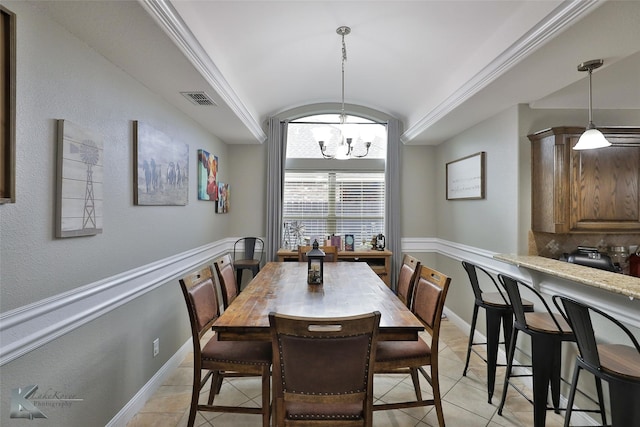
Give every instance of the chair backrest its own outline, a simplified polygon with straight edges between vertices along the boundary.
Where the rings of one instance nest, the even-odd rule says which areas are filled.
[[[591,312],[593,312],[617,326],[627,335],[639,354],[640,352],[640,346],[637,340],[630,330],[615,318],[599,309],[587,305],[581,302],[562,296],[554,296],[554,303],[558,297],[561,301],[576,339],[581,358],[588,364],[597,369],[601,367],[596,338],[591,317]]]
[[[221,289],[224,310],[231,304],[238,294],[238,289],[233,266],[230,255],[228,253],[214,262],[214,263]]]
[[[512,307],[515,318],[515,323],[518,328],[522,330],[529,329],[526,318],[524,305],[523,305],[519,288],[522,287],[528,289],[542,304],[552,320],[557,330],[561,333],[571,333],[571,331],[567,329],[567,324],[563,329],[558,320],[564,316],[557,313],[553,313],[545,300],[542,296],[536,289],[509,276],[503,274],[499,274],[498,279],[506,291]]]
[[[257,237],[244,237],[239,239],[234,243],[233,252],[233,259],[234,264],[238,260],[255,259],[261,262],[264,256],[264,241]],[[255,254],[258,253],[259,257]]]
[[[319,249],[325,252],[325,257],[324,262],[337,262],[338,246],[320,246]],[[312,246],[304,245],[298,245],[298,260],[306,262],[307,260],[306,254],[312,250]]]
[[[181,288],[186,304],[189,315],[191,325],[194,344],[194,349],[199,356],[200,346],[200,339],[204,334],[210,330],[213,323],[220,315],[218,299],[213,274],[211,267],[207,267],[191,273],[179,280]]]
[[[407,307],[411,309],[411,307],[415,282],[420,270],[421,263],[416,257],[404,254],[397,281],[397,294],[400,299]]]
[[[498,285],[496,281],[492,275],[487,271],[481,267],[466,261],[462,261],[463,267],[467,273],[475,297],[476,303],[480,304],[484,301],[482,295],[483,291],[479,282],[477,271],[484,273],[486,277],[490,279],[497,291],[501,296],[505,304],[509,304],[509,302]]]
[[[315,318],[299,317],[270,313],[269,318],[273,350],[273,359],[274,404],[279,418],[273,425],[284,425],[284,420],[291,402],[304,414],[325,414],[326,425],[330,426],[338,420],[333,416],[347,414],[351,417],[365,420],[364,425],[371,425],[373,397],[373,371],[378,330],[380,319],[380,312],[376,312],[348,317],[328,318]]]
[[[431,335],[432,341],[431,346],[433,355],[437,353],[440,326],[446,297],[451,280],[451,278],[437,271],[426,266],[422,265],[420,269],[420,273],[416,281],[413,300],[413,312],[416,316],[424,325],[427,331]]]

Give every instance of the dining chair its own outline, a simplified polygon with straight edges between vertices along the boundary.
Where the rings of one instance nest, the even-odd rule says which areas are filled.
[[[402,264],[398,275],[397,284],[397,294],[400,300],[411,310],[411,306],[415,282],[420,270],[421,262],[415,257],[405,254],[403,257]]]
[[[498,364],[497,360],[499,344],[503,344],[505,348],[505,353],[508,354],[508,344],[512,334],[513,326],[513,311],[508,297],[498,284],[493,275],[481,267],[467,261],[462,261],[462,265],[466,272],[475,298],[468,343],[465,365],[462,376],[466,376],[472,352],[482,359],[487,365],[487,381],[488,403],[491,403],[495,387],[496,367],[506,367],[506,364]],[[478,312],[480,308],[485,309],[486,333],[486,342],[474,342]],[[478,273],[492,285],[491,292],[484,291],[480,283]],[[522,300],[524,312],[533,312],[534,304],[527,300]],[[482,354],[475,350],[474,346],[486,346],[486,359]],[[500,327],[502,323],[504,341],[500,342]]]
[[[264,241],[257,237],[244,237],[239,239],[234,243],[232,261],[236,272],[237,284],[238,289],[240,289],[242,282],[243,270],[250,270],[254,277],[259,272],[262,261],[264,257]]]
[[[193,343],[193,384],[188,423],[189,427],[193,427],[197,411],[261,414],[263,427],[268,427],[271,413],[270,398],[270,371],[272,360],[271,344],[267,342],[241,341],[220,341],[217,333],[208,339],[203,337],[210,332],[212,325],[219,316],[219,306],[212,268],[206,267],[187,275],[179,280],[189,316]],[[257,407],[214,405],[214,399],[219,392],[224,378],[233,376],[262,376],[262,407]],[[211,382],[207,404],[199,404],[200,391],[210,378]],[[202,376],[203,369],[207,373]]]
[[[346,317],[316,318],[290,316],[272,312],[269,316],[270,329],[272,340],[273,363],[274,425],[278,427],[285,426],[320,426],[335,427],[372,426],[373,384],[372,380],[378,330],[381,313],[375,312]]]
[[[395,403],[378,403],[374,405],[374,411],[435,405],[439,426],[444,427],[445,423],[442,408],[438,368],[438,349],[440,329],[445,300],[451,280],[449,277],[435,270],[423,265],[415,285],[413,300],[412,312],[423,324],[431,339],[429,343],[420,338],[416,341],[378,341],[375,363],[375,373],[407,373],[411,375],[417,400]],[[418,371],[424,376],[432,388],[433,399],[422,399]],[[430,375],[425,371],[424,366],[430,366]]]
[[[216,272],[221,289],[223,308],[225,311],[237,296],[239,292],[238,282],[236,281],[233,264],[230,255],[228,253],[214,261],[214,264]]]
[[[337,262],[338,254],[338,246],[320,246],[319,249],[323,251],[326,255],[324,261],[327,262]],[[304,245],[298,245],[298,261],[306,262],[307,260],[306,254],[312,249],[312,246]]]
[[[550,385],[553,409],[557,414],[561,410],[559,403],[560,397],[562,342],[569,341],[575,341],[574,333],[562,314],[553,312],[541,294],[532,287],[504,274],[499,274],[498,279],[507,293],[512,306],[515,319],[507,357],[507,367],[501,401],[497,413],[501,416],[509,386],[510,385],[534,405],[533,415],[534,427],[544,427],[546,422],[547,404],[547,397]],[[517,342],[518,332],[523,332],[531,338],[531,362],[532,374],[520,374],[516,375],[512,373],[513,361]],[[532,376],[533,384],[533,402],[522,391],[512,383],[512,378],[521,376]],[[545,310],[530,313],[525,312],[521,296],[520,288],[527,290]]]
[[[569,427],[579,376],[582,368],[595,375],[598,396],[599,410],[593,412],[600,412],[603,425],[607,425],[606,415],[602,391],[601,380],[607,381],[609,388],[609,399],[613,426],[636,426],[640,425],[640,361],[640,346],[638,341],[628,328],[609,314],[601,310],[578,301],[565,297],[555,295],[554,302],[560,300],[576,337],[579,353],[576,359],[565,419],[565,427]],[[592,318],[601,323],[606,330],[608,336],[616,329],[624,333],[629,340],[626,344],[606,342],[601,339],[597,339],[594,330]]]

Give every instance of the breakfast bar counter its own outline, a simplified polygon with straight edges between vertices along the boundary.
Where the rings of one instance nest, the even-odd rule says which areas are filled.
[[[640,299],[640,278],[601,270],[543,257],[537,256],[506,254],[498,254],[493,256],[494,259],[513,265],[520,268],[524,268],[552,276],[615,293],[623,295],[632,299]]]

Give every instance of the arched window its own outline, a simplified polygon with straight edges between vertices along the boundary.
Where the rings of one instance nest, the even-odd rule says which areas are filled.
[[[340,114],[320,114],[299,118],[288,123],[283,198],[283,232],[282,245],[292,248],[303,243],[302,238],[316,239],[320,242],[329,236],[351,234],[355,237],[356,247],[362,247],[369,243],[374,235],[385,232],[385,164],[387,144],[387,134],[386,123],[379,123],[362,117],[347,115],[344,122],[340,122]]]

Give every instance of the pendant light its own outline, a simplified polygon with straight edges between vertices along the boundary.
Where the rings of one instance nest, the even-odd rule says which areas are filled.
[[[587,71],[589,75],[589,123],[585,132],[580,137],[577,144],[572,148],[575,150],[586,150],[607,147],[611,145],[611,144],[595,126],[592,120],[592,72],[603,65],[603,59],[597,59],[595,60],[589,60],[578,65],[577,70],[581,72]]]

